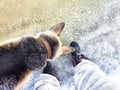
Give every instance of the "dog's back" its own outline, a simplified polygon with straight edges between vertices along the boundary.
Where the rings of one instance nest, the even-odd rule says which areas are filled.
[[[32,37],[25,37],[21,39],[16,42],[4,43],[6,44],[0,45],[0,90],[9,90],[9,89],[11,90],[24,76],[28,70],[32,70],[31,71],[36,69],[39,68],[39,69],[44,66],[45,62],[44,62],[46,58],[46,54],[47,54],[46,50],[42,43],[40,42],[36,39]]]

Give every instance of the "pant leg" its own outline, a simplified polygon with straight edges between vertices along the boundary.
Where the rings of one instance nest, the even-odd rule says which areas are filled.
[[[40,76],[34,85],[34,90],[60,90],[60,86],[59,82],[56,78],[56,77],[53,76],[48,74],[41,74]]]
[[[83,60],[82,62],[78,64],[75,68],[75,76],[74,74],[75,86],[76,90],[120,90],[120,88],[116,86],[115,85],[115,84],[110,81],[104,74],[96,64],[92,62],[87,60]]]

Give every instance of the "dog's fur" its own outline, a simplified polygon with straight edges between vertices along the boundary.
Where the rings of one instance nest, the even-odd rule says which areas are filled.
[[[12,89],[18,90],[22,85],[28,81],[34,70],[40,69],[44,67],[46,62],[47,51],[45,47],[42,42],[37,39],[38,38],[30,37],[23,37],[19,39],[7,42],[0,45],[0,90],[14,90]],[[59,36],[64,27],[65,24],[63,23],[59,23],[61,24],[56,25],[53,27],[48,31],[42,33],[42,35],[46,35],[49,40],[52,41],[52,49],[53,47],[52,55],[51,59],[59,57],[61,55],[70,53],[75,50],[73,48],[62,45],[62,44],[60,41],[60,40]]]

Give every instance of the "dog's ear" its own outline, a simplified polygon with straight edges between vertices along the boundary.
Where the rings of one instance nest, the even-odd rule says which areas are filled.
[[[65,25],[65,23],[63,22],[61,23],[60,23],[52,27],[50,30],[53,30],[57,35],[61,35],[60,34],[62,31]]]
[[[68,54],[74,52],[75,50],[73,47],[65,46],[62,47],[63,53],[64,54]]]

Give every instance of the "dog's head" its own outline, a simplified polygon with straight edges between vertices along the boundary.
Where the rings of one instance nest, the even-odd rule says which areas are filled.
[[[48,41],[52,42],[50,44],[51,49],[52,47],[52,57],[50,58],[54,59],[52,58],[56,58],[62,55],[67,54],[68,54],[74,51],[74,47],[73,49],[72,47],[63,45],[61,41],[60,40],[60,34],[62,31],[65,25],[65,23],[60,23],[56,25],[51,28],[49,28],[51,29],[39,35],[43,36],[42,35],[47,37]]]

